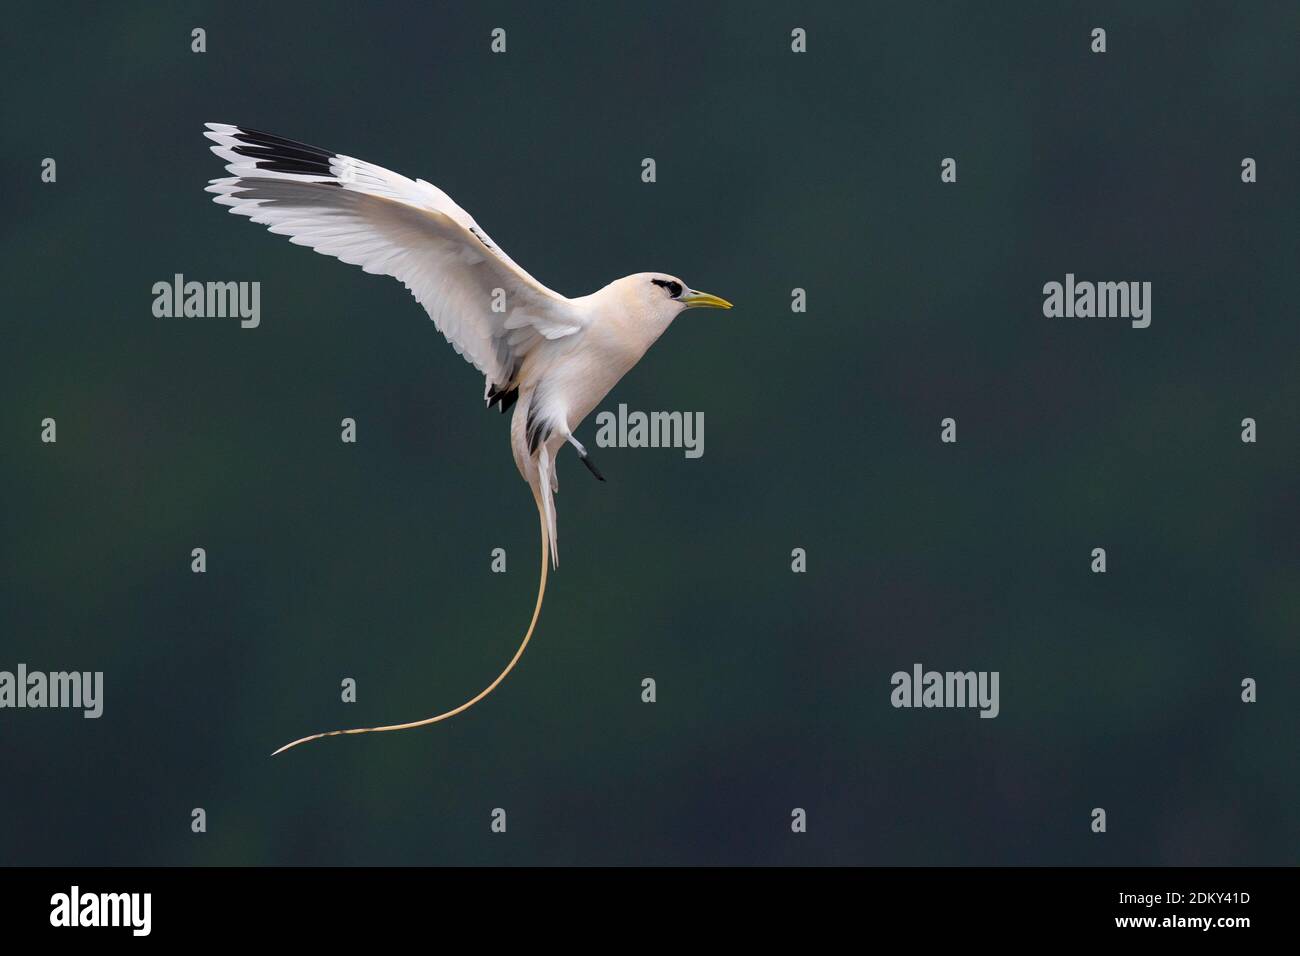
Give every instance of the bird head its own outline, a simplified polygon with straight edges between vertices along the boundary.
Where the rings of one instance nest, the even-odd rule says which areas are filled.
[[[731,309],[733,304],[715,295],[691,289],[680,279],[664,273],[648,272],[628,276],[613,283],[610,292],[617,288],[617,294],[629,312],[639,315],[662,331],[683,311],[694,308],[712,308]]]

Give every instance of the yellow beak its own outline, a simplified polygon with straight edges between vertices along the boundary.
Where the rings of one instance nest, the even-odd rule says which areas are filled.
[[[702,307],[728,309],[734,308],[731,302],[708,293],[689,290],[679,298],[689,308],[697,308]]]

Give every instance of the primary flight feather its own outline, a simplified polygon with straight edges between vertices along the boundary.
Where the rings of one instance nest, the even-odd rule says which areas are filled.
[[[454,710],[409,723],[315,734],[293,742],[275,752],[325,736],[406,729],[438,722],[468,709],[492,691],[518,662],[535,629],[545,591],[548,563],[559,564],[553,492],[557,491],[556,456],[565,443],[572,444],[586,466],[601,477],[573,432],[685,308],[731,308],[726,300],[693,290],[671,275],[644,272],[618,279],[590,295],[569,299],[543,285],[516,264],[459,205],[438,187],[351,157],[242,127],[209,122],[206,134],[230,176],[209,182],[214,201],[297,243],[373,273],[395,277],[413,294],[454,349],[485,375],[484,400],[504,411],[514,406],[509,439],[516,465],[533,492],[539,515],[542,560],[537,600],[530,625],[511,662],[486,689]]]

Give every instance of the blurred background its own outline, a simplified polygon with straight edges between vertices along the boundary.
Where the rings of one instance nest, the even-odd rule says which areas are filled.
[[[469,4],[24,4],[8,12],[4,56],[3,342],[0,365],[0,669],[103,670],[106,712],[0,711],[0,863],[13,864],[1295,864],[1300,854],[1296,622],[1300,621],[1300,335],[1296,323],[1298,9],[1294,3],[1016,4],[655,3],[650,6],[496,2]],[[536,596],[537,520],[508,450],[507,419],[482,411],[482,383],[401,286],[292,245],[212,204],[205,182],[225,173],[200,134],[205,121],[235,122],[357,156],[441,185],[525,268],[562,294],[581,295],[631,271],[664,270],[737,303],[732,313],[688,312],[601,406],[704,412],[705,456],[668,449],[602,449],[600,485],[565,451],[558,507],[563,551],[532,646],[501,689],[465,716],[421,732],[326,740],[270,760],[273,748],[311,731],[419,718],[455,706],[482,688],[514,653]],[[891,708],[889,675],[913,665],[1001,672],[1001,715]],[[1153,323],[1042,317],[1042,286],[1070,272],[1085,280],[1151,280]],[[152,285],[179,273],[195,281],[261,281],[261,327],[244,331],[234,319],[154,319]],[[1092,548],[1107,548],[1108,574],[1089,573]],[[494,807],[508,810],[508,835],[488,832]],[[958,183],[939,183],[942,158],[958,159]],[[342,417],[357,419],[358,444],[339,442]],[[790,53],[791,28],[807,29],[808,54]],[[1259,680],[1259,703],[1240,702],[1242,678]],[[958,444],[938,441],[945,416],[958,419]],[[190,573],[191,548],[207,548],[207,574]],[[1089,832],[1092,807],[1107,809],[1108,833]],[[790,833],[791,808],[807,809],[808,833]],[[1240,182],[1244,156],[1258,160],[1258,184]],[[39,442],[44,417],[57,419],[58,444]],[[1258,420],[1258,444],[1239,441],[1245,416]],[[808,313],[791,314],[792,288],[807,289]],[[507,54],[489,53],[493,28],[507,30]],[[657,160],[658,183],[639,181],[643,157]],[[1108,30],[1108,53],[1088,50],[1096,26]],[[793,547],[807,549],[808,573],[791,573]],[[508,574],[489,571],[495,547],[508,551]],[[57,159],[57,183],[40,182],[42,158]],[[658,703],[641,703],[642,678],[657,680]],[[206,809],[208,833],[190,832],[192,808]],[[343,678],[357,680],[358,702],[339,702]],[[189,51],[194,27],[206,29],[207,53]]]

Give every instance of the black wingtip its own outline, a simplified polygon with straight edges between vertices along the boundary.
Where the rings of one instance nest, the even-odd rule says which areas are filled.
[[[487,408],[491,409],[494,405],[498,406],[498,411],[503,414],[514,405],[518,398],[518,388],[499,389],[494,386],[490,386],[487,398]]]
[[[234,133],[230,134],[240,145],[231,148],[234,153],[250,158],[259,169],[302,175],[331,177],[330,162],[335,154],[324,149],[237,125]]]

